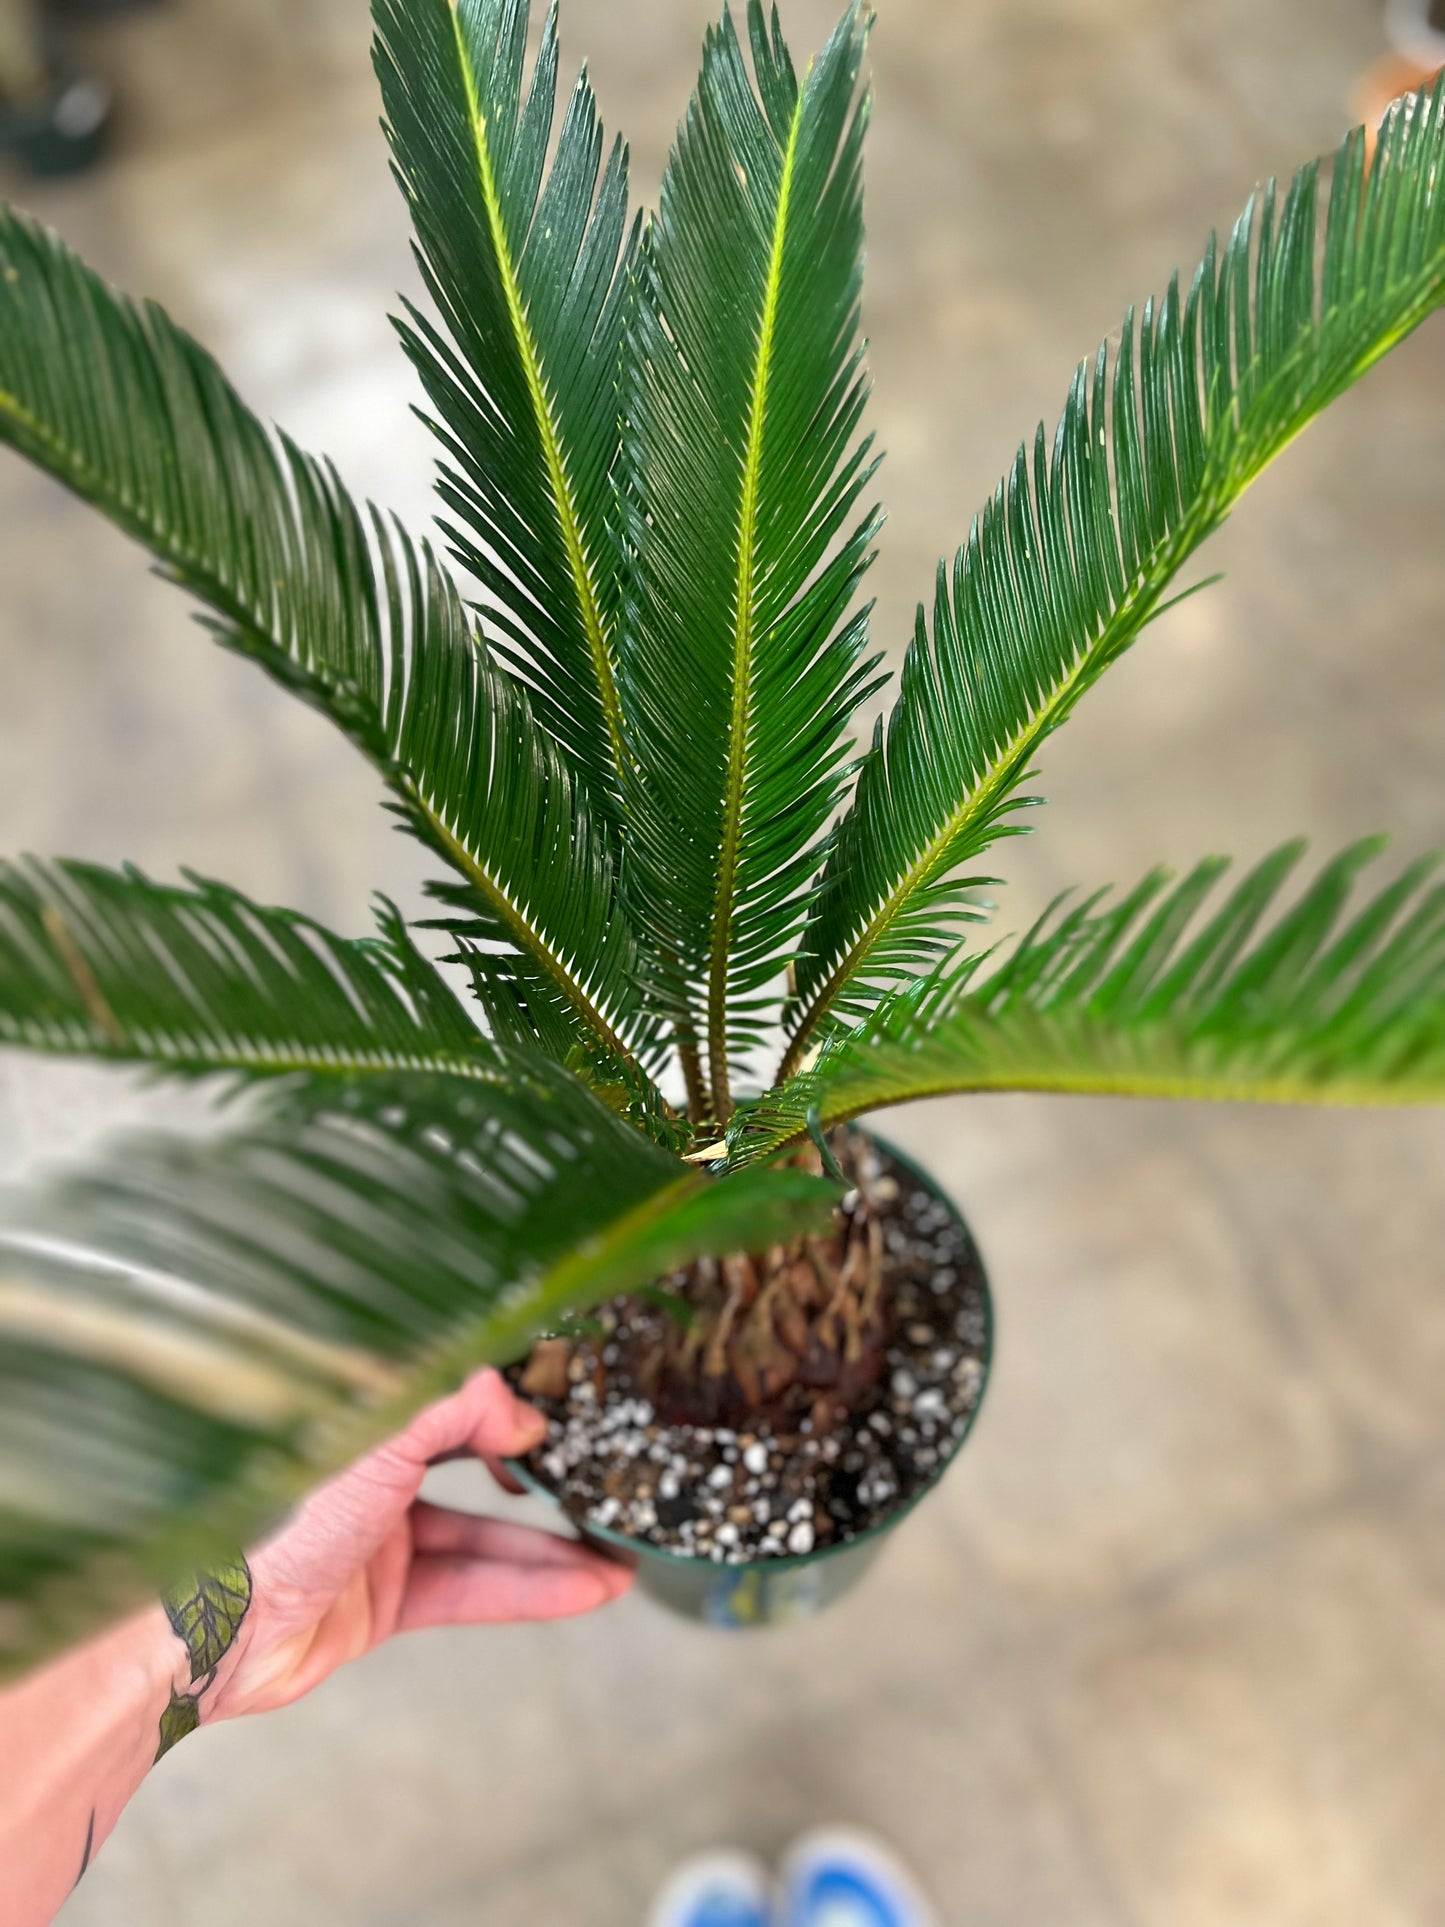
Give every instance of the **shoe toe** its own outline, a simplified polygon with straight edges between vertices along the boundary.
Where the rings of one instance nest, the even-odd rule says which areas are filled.
[[[761,1862],[744,1853],[718,1852],[696,1857],[680,1866],[668,1881],[649,1916],[649,1927],[769,1927],[771,1916],[770,1883]]]
[[[866,1834],[849,1830],[833,1830],[809,1835],[795,1845],[784,1868],[779,1927],[936,1927],[936,1918],[903,1865],[883,1843]]]

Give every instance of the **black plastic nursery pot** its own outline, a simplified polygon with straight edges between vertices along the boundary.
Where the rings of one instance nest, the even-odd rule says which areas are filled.
[[[851,1591],[878,1558],[890,1536],[942,1480],[973,1430],[988,1384],[994,1348],[994,1311],[987,1273],[966,1220],[956,1204],[926,1171],[876,1135],[872,1141],[902,1173],[944,1208],[966,1251],[982,1316],[981,1373],[971,1407],[961,1418],[931,1474],[876,1524],[810,1552],[723,1561],[658,1544],[567,1513],[585,1542],[634,1568],[641,1590],[682,1617],[721,1628],[744,1629],[787,1624],[813,1616]],[[513,1463],[511,1468],[525,1489],[561,1506],[561,1494],[527,1464]]]

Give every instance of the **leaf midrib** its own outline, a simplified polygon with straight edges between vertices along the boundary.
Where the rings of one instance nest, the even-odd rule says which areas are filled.
[[[450,6],[457,57],[467,103],[484,214],[501,275],[504,297],[521,359],[524,378],[538,429],[544,462],[583,625],[617,781],[621,783],[628,766],[621,707],[606,628],[581,528],[581,523],[538,346],[531,327],[499,195],[484,109],[457,5]]]
[[[465,1052],[426,1049],[408,1051],[379,1046],[372,1050],[349,1045],[274,1045],[250,1047],[229,1034],[208,1041],[201,1033],[190,1039],[178,1030],[167,1032],[156,1026],[125,1027],[121,1038],[105,1034],[98,1026],[78,1021],[11,1018],[0,1014],[0,1039],[19,1047],[51,1050],[83,1047],[86,1054],[167,1064],[180,1069],[240,1071],[266,1077],[303,1072],[323,1076],[415,1071],[492,1083],[502,1081],[486,1062]]]
[[[731,936],[742,833],[752,706],[752,668],[756,634],[754,596],[762,453],[797,150],[806,96],[800,88],[791,121],[783,161],[761,321],[749,419],[739,515],[732,696],[727,774],[710,946],[708,1001],[709,1069],[715,1122],[725,1125],[732,1110],[728,1058],[728,997]]]
[[[584,1023],[593,1031],[607,1051],[630,1065],[636,1060],[603,1013],[554,949],[541,937],[500,881],[470,852],[412,780],[406,783],[407,797],[424,816],[446,855],[486,900],[520,950],[533,957]]]
[[[1403,1108],[1439,1104],[1445,1094],[1445,1083],[1388,1087],[1378,1082],[1311,1081],[1283,1076],[1251,1081],[1247,1076],[1191,1077],[1181,1073],[1146,1075],[1000,1071],[996,1073],[926,1075],[903,1091],[846,1096],[834,1107],[825,1102],[820,1106],[821,1127],[828,1131],[866,1114],[930,1098],[962,1094],[1032,1093],[1083,1096],[1114,1096],[1202,1102],[1247,1103],[1318,1108]],[[770,1159],[809,1138],[807,1124],[776,1130],[751,1151],[745,1162]]]

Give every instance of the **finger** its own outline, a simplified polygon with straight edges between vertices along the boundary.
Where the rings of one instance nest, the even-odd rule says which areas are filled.
[[[572,1539],[505,1520],[480,1516],[419,1501],[411,1509],[412,1544],[418,1555],[448,1555],[477,1560],[489,1559],[512,1564],[595,1571],[620,1594],[630,1583],[631,1574],[617,1562]]]
[[[503,1457],[529,1451],[546,1436],[546,1420],[516,1395],[497,1371],[487,1370],[474,1375],[457,1393],[423,1410],[388,1450],[421,1467],[452,1453],[467,1451],[482,1457]]]
[[[586,1614],[610,1602],[617,1594],[606,1577],[593,1568],[544,1564],[515,1564],[438,1554],[417,1555],[398,1619],[398,1631],[413,1631],[442,1626],[496,1624],[550,1620]]]
[[[310,1500],[305,1510],[324,1517],[329,1529],[343,1533],[367,1556],[367,1545],[378,1540],[415,1500],[429,1465],[456,1457],[491,1457],[529,1450],[546,1434],[546,1420],[515,1395],[497,1372],[489,1370],[476,1374],[455,1394],[422,1410],[402,1433],[360,1461]]]

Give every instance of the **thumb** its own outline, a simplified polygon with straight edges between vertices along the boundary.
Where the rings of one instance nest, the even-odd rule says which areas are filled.
[[[444,1457],[467,1453],[490,1459],[531,1451],[546,1435],[546,1419],[516,1395],[497,1371],[489,1368],[474,1375],[458,1392],[421,1412],[388,1450],[421,1468]]]

